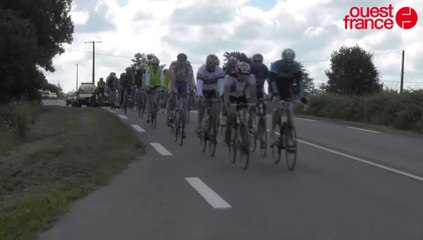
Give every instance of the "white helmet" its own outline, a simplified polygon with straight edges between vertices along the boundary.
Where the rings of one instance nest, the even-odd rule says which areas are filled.
[[[294,50],[291,49],[291,48],[287,48],[283,50],[282,55],[282,59],[286,61],[293,61],[295,58],[295,54]]]
[[[249,64],[245,62],[238,62],[236,66],[236,72],[241,74],[244,75],[249,75],[250,73],[250,64]]]

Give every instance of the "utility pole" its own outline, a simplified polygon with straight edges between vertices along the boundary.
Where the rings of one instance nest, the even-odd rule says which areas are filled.
[[[78,70],[78,65],[77,63],[76,68],[77,66],[76,71],[77,69],[76,74],[76,86],[75,91],[78,91],[78,74],[79,68]]]
[[[92,83],[94,86],[95,82],[95,43],[101,43],[101,41],[89,41],[84,43],[89,43],[93,45],[93,50],[92,65]]]
[[[403,91],[404,77],[404,62],[405,56],[405,52],[403,49],[402,54],[402,60],[401,75],[401,80],[400,89],[400,93],[404,92]]]

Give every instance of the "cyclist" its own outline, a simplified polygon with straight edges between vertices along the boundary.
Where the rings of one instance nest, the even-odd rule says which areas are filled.
[[[247,89],[249,89],[251,96],[252,100],[256,102],[256,80],[254,76],[251,72],[250,65],[245,62],[238,62],[235,69],[236,77],[229,75],[225,75],[224,90],[224,100],[226,111],[228,114],[226,121],[225,142],[229,143],[231,132],[231,127],[235,120],[236,122],[236,113],[230,111],[229,106],[232,102],[238,104],[243,103],[248,104],[247,93]]]
[[[122,107],[124,103],[124,99],[125,91],[128,95],[127,97],[129,98],[131,84],[130,86],[130,80],[126,72],[124,72],[120,74],[120,79],[119,77],[120,85],[120,106]]]
[[[194,89],[194,79],[193,70],[191,64],[187,60],[187,55],[184,53],[179,53],[177,56],[177,60],[172,62],[169,68],[170,78],[170,89],[172,93],[170,101],[170,106],[168,114],[168,126],[174,120],[172,114],[176,106],[176,97],[178,93],[180,97],[185,99],[183,106],[182,106],[185,113],[187,112],[187,95],[188,91],[193,93]],[[186,122],[186,115],[182,119],[184,125]],[[183,139],[185,137],[185,133],[183,131],[182,135]]]
[[[139,68],[137,68],[134,75],[134,79],[135,93],[134,91],[135,97],[135,102],[138,104],[142,104],[142,96],[143,78],[143,70]]]
[[[158,91],[163,89],[164,83],[164,75],[162,70],[160,66],[159,67],[160,61],[157,57],[153,57],[150,63],[151,65],[146,68],[145,77],[145,82],[147,91],[151,94],[147,94],[147,113],[148,111],[149,115],[151,110],[149,105],[152,100],[152,96],[151,92],[154,91]],[[155,98],[156,103],[159,103],[160,95],[156,93]],[[150,117],[149,116],[146,120],[148,124],[150,121]]]
[[[198,69],[197,74],[197,79],[196,94],[199,99],[199,103],[198,126],[196,131],[199,135],[201,132],[203,115],[206,107],[206,102],[203,102],[203,97],[208,101],[219,97],[219,93],[222,94],[223,92],[224,78],[224,73],[223,69],[219,66],[220,62],[217,56],[213,54],[209,54],[206,59],[206,64],[204,64]],[[218,117],[218,107],[216,104],[212,104],[212,115]]]
[[[110,92],[111,102],[111,108],[115,108],[116,106],[116,92],[118,89],[119,85],[119,81],[117,77],[115,72],[111,72],[107,78],[106,77],[106,81],[108,88]]]
[[[278,97],[282,100],[291,101],[295,94],[300,96],[301,100],[304,104],[307,104],[307,100],[304,96],[304,92],[302,80],[302,72],[301,67],[299,63],[295,61],[295,52],[289,48],[285,48],[282,53],[282,59],[279,60],[271,64],[271,68],[269,74],[269,87],[271,85],[272,95]],[[272,125],[271,138],[273,143],[275,139],[275,128],[277,123],[280,122],[282,112],[276,108],[273,108],[272,121]],[[291,118],[289,119],[293,124],[293,106],[291,105],[289,110]],[[273,144],[270,146],[273,147]]]
[[[263,57],[261,54],[257,53],[252,56],[252,62],[250,65],[251,69],[251,73],[255,76],[256,80],[257,96],[258,99],[263,99],[265,94],[264,91],[264,84],[268,77],[269,72],[268,67],[264,64],[263,63]]]
[[[104,95],[106,84],[104,81],[103,77],[101,77],[99,81],[97,83],[97,93],[99,98],[101,96],[104,102]]]

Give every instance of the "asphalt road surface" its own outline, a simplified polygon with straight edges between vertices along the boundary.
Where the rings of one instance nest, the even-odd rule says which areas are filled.
[[[174,136],[164,121],[164,115],[159,115],[158,128],[154,129],[132,112],[125,116],[120,110],[110,111],[110,117],[118,117],[135,131],[148,148],[147,154],[130,165],[128,169],[109,185],[99,189],[83,199],[75,202],[68,213],[60,217],[52,229],[40,234],[38,239],[88,239],[133,240],[146,239],[182,239],[186,240],[213,239],[267,239],[353,239],[396,239],[423,239],[423,138],[397,135],[350,127],[327,122],[296,118],[295,122],[299,139],[299,152],[297,166],[294,172],[288,171],[283,159],[279,165],[274,165],[270,153],[265,160],[257,154],[252,155],[249,169],[245,171],[239,165],[230,163],[227,149],[223,143],[219,143],[214,158],[200,151],[200,143],[194,132],[197,123],[193,121],[188,125],[187,138],[182,147],[174,142]],[[198,113],[192,112],[191,117],[196,118]]]

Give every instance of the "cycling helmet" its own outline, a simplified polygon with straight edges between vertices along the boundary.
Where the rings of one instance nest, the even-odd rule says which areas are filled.
[[[257,53],[252,56],[252,61],[255,62],[262,63],[263,61],[263,56],[261,54]]]
[[[187,55],[184,53],[179,53],[177,56],[177,60],[182,61],[186,61],[187,59]]]
[[[160,60],[156,57],[153,57],[150,62],[151,62],[152,65],[159,65],[160,64]]]
[[[219,66],[220,62],[217,56],[213,54],[211,54],[207,56],[206,63],[208,65],[212,65]]]
[[[282,55],[282,59],[286,61],[293,61],[295,58],[295,54],[294,50],[290,49],[291,48],[287,48],[283,50]]]
[[[236,66],[236,72],[242,75],[249,75],[250,73],[250,65],[248,63],[244,62],[238,62]]]

